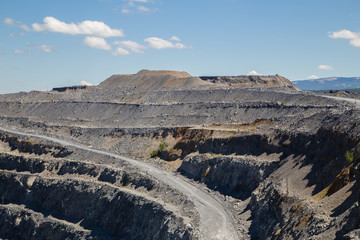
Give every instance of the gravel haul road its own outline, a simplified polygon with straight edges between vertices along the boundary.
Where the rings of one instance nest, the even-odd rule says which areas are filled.
[[[0,127],[0,130],[14,134],[25,136],[38,138],[66,146],[68,146],[103,155],[112,157],[129,163],[152,176],[156,178],[160,181],[183,193],[191,199],[195,204],[198,210],[200,217],[200,239],[222,239],[231,240],[244,238],[239,234],[234,226],[231,216],[228,215],[219,201],[212,196],[188,182],[173,174],[159,169],[146,163],[139,161],[106,151],[95,149],[77,143],[48,136],[31,133],[21,132],[21,131]]]

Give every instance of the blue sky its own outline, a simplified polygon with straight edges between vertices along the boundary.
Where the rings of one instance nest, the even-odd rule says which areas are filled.
[[[36,90],[50,90],[54,87],[91,83],[96,85],[113,74],[135,73],[142,69],[186,71],[194,76],[205,75],[279,74],[293,80],[333,76],[360,76],[360,0],[186,0],[35,0],[2,0],[0,4],[0,78],[1,84],[0,93]]]

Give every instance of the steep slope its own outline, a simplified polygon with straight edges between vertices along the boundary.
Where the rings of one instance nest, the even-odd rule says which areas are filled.
[[[129,75],[114,75],[107,79],[103,82],[99,84],[99,88],[122,87],[134,87],[137,91],[150,90],[173,89],[180,89],[193,88],[204,85],[209,85],[209,83],[203,82],[200,78],[194,77],[185,72],[167,71],[158,71],[140,70],[137,74]]]

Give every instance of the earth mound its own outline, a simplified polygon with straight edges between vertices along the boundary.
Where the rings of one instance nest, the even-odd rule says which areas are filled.
[[[197,77],[193,77],[189,74],[185,72],[169,71],[160,71],[140,70],[137,74],[123,75],[114,75],[107,79],[98,86],[101,88],[124,87],[135,87],[136,89],[141,91],[146,90],[176,89],[180,89],[195,88],[199,86],[207,85],[211,85],[211,83],[204,81]]]
[[[187,89],[204,89],[229,88],[282,88],[288,90],[299,90],[296,86],[287,79],[279,75],[261,76],[250,76],[246,75],[234,76],[206,76],[196,77],[192,76],[186,72],[172,71],[163,71],[141,70],[136,74],[114,75],[107,79],[99,85],[99,88],[128,87],[136,88],[139,91],[164,90]]]
[[[183,78],[192,77],[191,75],[186,72],[174,71],[155,70],[154,70],[141,70],[135,75],[141,75],[152,76],[156,75],[177,77],[178,78]]]

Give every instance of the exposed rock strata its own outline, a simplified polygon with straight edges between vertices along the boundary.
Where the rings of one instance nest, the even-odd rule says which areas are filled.
[[[142,71],[133,75],[114,75],[98,86],[64,92],[35,92],[4,95],[0,96],[0,123],[27,132],[37,132],[80,143],[87,146],[122,154],[152,163],[160,168],[174,170],[185,177],[201,190],[214,195],[237,225],[238,235],[245,239],[357,239],[360,227],[359,214],[360,114],[353,104],[299,91],[286,79],[279,76],[192,77],[185,72],[157,71]],[[0,238],[26,239],[30,237],[45,239],[50,235],[55,239],[71,238],[98,239],[200,239],[198,210],[190,198],[143,172],[115,159],[34,139],[28,139],[6,133],[0,133],[0,217]]]

